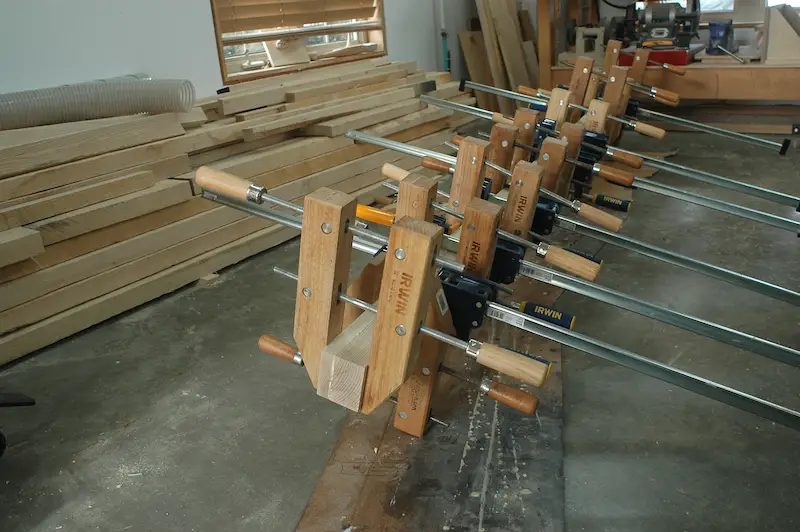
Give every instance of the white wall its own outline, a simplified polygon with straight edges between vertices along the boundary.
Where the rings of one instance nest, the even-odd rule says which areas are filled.
[[[188,78],[194,83],[199,97],[211,95],[222,85],[209,0],[0,0],[0,93],[39,88],[140,72],[163,78]]]
[[[417,61],[419,69],[429,71],[437,71],[437,52],[440,42],[435,22],[434,0],[384,0],[384,13],[386,21],[386,43],[390,59],[397,61]]]

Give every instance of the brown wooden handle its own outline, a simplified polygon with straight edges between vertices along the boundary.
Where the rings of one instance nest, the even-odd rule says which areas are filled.
[[[522,85],[517,86],[517,92],[524,95],[532,97],[538,97],[539,89],[534,88]],[[543,95],[545,92],[548,97],[551,93],[542,90]]]
[[[617,232],[622,228],[623,220],[613,215],[586,203],[582,203],[577,216],[586,220],[610,231]]]
[[[259,338],[258,345],[259,349],[263,352],[284,360],[292,362],[295,362],[295,357],[298,349],[270,335],[264,335]]]
[[[394,204],[395,202],[396,201],[392,198],[383,196],[378,196],[374,198],[374,203],[385,206]]]
[[[610,182],[625,186],[632,186],[635,176],[630,172],[607,165],[597,165],[598,169],[598,176]]]
[[[478,363],[530,385],[540,387],[544,382],[550,371],[551,364],[545,359],[529,357],[492,344],[485,343],[479,348],[477,359]]]
[[[427,156],[421,159],[421,165],[422,167],[436,171],[440,173],[448,174],[451,168],[449,164],[434,158]]]
[[[538,399],[533,395],[518,389],[495,382],[492,382],[491,386],[487,393],[489,397],[526,415],[532,415],[536,411],[538,404]]]
[[[616,151],[610,147],[607,150],[606,155],[613,161],[621,163],[636,169],[641,168],[644,162],[644,159],[638,156],[631,154]]]
[[[664,69],[674,74],[682,76],[686,73],[685,69],[683,66],[668,64],[666,63],[662,65]]]
[[[672,101],[676,102],[676,103],[680,101],[680,96],[677,92],[670,91],[656,87],[652,87],[651,91],[654,95],[663,99]]]
[[[205,166],[201,166],[196,170],[195,177],[195,183],[207,191],[227,196],[242,201],[247,201],[247,191],[252,183],[246,180],[225,172]]]
[[[502,124],[513,125],[514,121],[506,116],[499,112],[494,112],[492,115],[492,122],[498,124]]]
[[[462,135],[454,134],[451,140],[451,142],[457,146],[460,146],[461,143],[465,137]]]
[[[650,125],[646,123],[637,121],[634,126],[634,130],[638,133],[652,138],[661,139],[666,135],[666,130]]]
[[[664,105],[670,106],[673,107],[678,107],[679,105],[679,101],[676,101],[663,98],[657,95],[653,97],[654,101],[655,101]]]
[[[390,163],[386,163],[382,165],[381,171],[384,177],[391,180],[400,182],[410,175],[408,171]]]
[[[551,245],[549,249],[544,257],[544,261],[549,265],[590,281],[594,281],[601,270],[601,265],[590,260],[556,246]]]

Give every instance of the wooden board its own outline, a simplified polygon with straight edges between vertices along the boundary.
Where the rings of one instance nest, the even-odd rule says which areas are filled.
[[[552,27],[551,4],[551,0],[537,0],[538,43],[538,56],[540,68],[539,81],[540,88],[548,90],[554,87],[556,82],[552,77],[551,72],[553,61],[553,44]]]
[[[525,41],[521,42],[525,63],[529,72],[530,84],[531,87],[540,87],[540,68],[534,42],[529,41]]]
[[[493,86],[494,82],[489,65],[482,33],[477,31],[459,33],[459,40],[470,78],[474,82],[483,84]],[[478,106],[484,109],[494,111],[499,111],[500,109],[497,97],[494,95],[478,91],[476,95]]]
[[[768,7],[765,13],[765,26],[766,32],[762,46],[762,62],[768,65],[785,65],[800,66],[800,17],[794,7],[785,4],[772,7]]]
[[[511,88],[509,84],[508,76],[504,67],[500,49],[497,39],[498,37],[494,22],[491,13],[491,4],[490,0],[476,0],[476,5],[481,24],[481,31],[483,35],[486,54],[493,81],[495,87],[503,89],[507,89]],[[506,115],[513,115],[514,105],[508,98],[498,98],[498,103],[501,111]]]
[[[37,231],[26,228],[16,228],[0,232],[0,267],[13,264],[35,256],[44,252],[44,245],[41,236]]]
[[[262,123],[251,125],[243,130],[243,137],[247,142],[270,135],[301,128],[314,122],[319,121],[392,103],[415,97],[415,91],[411,88],[402,89],[363,98],[348,103],[329,106],[292,117],[283,119],[269,120]]]
[[[190,183],[173,180],[164,180],[147,189],[99,203],[54,217],[42,220],[31,225],[30,228],[40,232],[46,246],[64,240],[117,223],[185,201],[193,196]]]
[[[150,142],[180,135],[185,133],[175,114],[162,114],[158,115],[136,118],[103,127],[41,140],[30,143],[0,148],[0,178],[15,175],[65,163],[111,151],[132,147]]]
[[[348,79],[340,80],[315,86],[295,89],[286,91],[286,102],[300,102],[317,103],[339,98],[361,94],[361,92],[346,94],[349,90],[359,90],[370,89],[366,92],[372,91],[371,87],[379,86],[385,82],[404,78],[407,74],[407,68],[398,68],[398,69],[375,73],[353,76]],[[325,98],[332,95],[332,98]]]
[[[312,125],[306,128],[306,133],[312,135],[319,135],[329,137],[335,137],[343,134],[350,130],[357,130],[393,119],[402,117],[410,113],[418,111],[426,107],[417,97],[371,109]]]
[[[521,43],[521,36],[514,28],[519,24],[515,7],[511,10],[508,2],[501,2],[496,1],[487,3],[491,10],[491,15],[494,21],[493,27],[499,29],[496,33],[499,46],[508,76],[510,89],[515,90],[519,85],[531,86],[531,81]]]

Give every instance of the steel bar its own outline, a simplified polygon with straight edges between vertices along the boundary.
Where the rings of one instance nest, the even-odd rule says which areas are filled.
[[[720,50],[734,59],[741,64],[745,64],[746,61],[732,52],[723,47],[717,44],[716,48]]]
[[[667,263],[688,269],[696,272],[751,291],[798,306],[800,306],[800,293],[783,287],[702,261],[615,233],[606,230],[581,221],[556,215],[555,224],[560,227],[591,238]]]
[[[575,332],[565,330],[558,326],[497,304],[490,301],[487,316],[534,334],[666,382],[703,396],[800,431],[800,413],[782,406],[745,393],[668,365]]]
[[[780,150],[783,156],[786,152],[790,141],[787,139],[781,142],[772,141],[724,129],[666,114],[655,111],[649,109],[639,108],[637,113],[646,117],[664,120],[692,129],[728,138],[736,139],[754,144],[772,147]]]
[[[692,193],[687,192],[681,189],[661,184],[646,179],[634,178],[633,187],[681,200],[729,214],[769,225],[795,233],[800,232],[800,222],[753,209]]]
[[[784,205],[800,208],[800,197],[795,196],[738,181],[714,174],[643,154],[637,153],[619,148],[615,148],[620,152],[638,156],[645,160],[649,166],[689,178],[723,187],[738,192]]]
[[[699,318],[644,301],[629,295],[526,261],[520,261],[520,274],[575,293],[666,323],[738,348],[744,349],[768,358],[796,367],[800,367],[800,351]]]
[[[210,200],[236,209],[298,230],[302,230],[302,220],[274,212],[258,203],[244,203],[217,193],[204,190],[203,197]],[[383,246],[388,243],[388,238],[368,230],[354,226],[348,226],[347,230],[353,233],[357,237],[370,238],[381,243],[376,245],[357,238],[353,240],[352,247],[359,251],[374,255],[380,252]],[[440,257],[435,257],[436,264],[445,269],[463,274],[465,268],[463,264]],[[269,201],[272,196],[262,194],[262,199]]]
[[[653,360],[573,331],[566,330],[542,320],[492,302],[488,302],[487,316],[539,336],[672,384],[717,401],[751,413],[800,431],[800,413],[698,376]],[[466,342],[425,326],[421,326],[419,331],[464,351],[469,351],[472,341]],[[375,306],[339,292],[338,299],[367,311],[378,313]],[[297,281],[298,275],[274,266],[274,272]]]

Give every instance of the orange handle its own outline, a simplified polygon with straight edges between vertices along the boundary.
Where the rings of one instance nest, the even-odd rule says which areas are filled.
[[[612,147],[608,147],[606,155],[613,161],[618,162],[637,169],[643,167],[644,159],[635,155],[615,151]]]
[[[457,146],[461,146],[460,145],[465,136],[456,134],[452,136],[451,142]]]
[[[258,346],[261,351],[265,353],[290,362],[295,362],[297,353],[297,349],[290,345],[270,335],[262,335],[258,342]]]
[[[382,167],[382,172],[383,176],[391,180],[397,181],[401,181],[410,175],[411,173],[395,165],[389,163],[385,163]]]
[[[427,156],[421,160],[421,165],[422,167],[446,174],[449,173],[451,168],[449,164],[434,158]]]
[[[666,130],[641,122],[634,122],[634,130],[638,133],[652,138],[661,139],[666,135]]]
[[[492,119],[493,123],[512,125],[514,124],[514,121],[506,116],[499,112],[494,112],[492,115]]]
[[[538,399],[534,396],[521,390],[492,381],[491,388],[486,392],[489,397],[526,415],[531,415],[536,411],[538,404]]]
[[[607,181],[624,186],[632,186],[635,177],[632,173],[613,167],[605,165],[598,165],[598,175]]]
[[[586,220],[610,231],[617,232],[622,228],[623,220],[613,215],[595,207],[582,202],[577,216]]]
[[[601,270],[601,265],[585,258],[556,246],[551,245],[544,258],[545,263],[577,276],[590,281],[594,281]]]
[[[532,97],[537,97],[538,90],[537,89],[522,85],[517,86],[517,92],[524,95]]]
[[[682,76],[685,75],[685,68],[681,66],[669,64],[664,63],[663,66],[664,69],[674,74]]]
[[[252,183],[248,181],[228,173],[205,166],[201,166],[196,170],[195,177],[195,183],[207,191],[227,196],[242,201],[247,201],[246,193]]]
[[[377,208],[359,204],[357,208],[356,216],[361,219],[364,220],[381,225],[390,226],[394,224],[394,214]]]

